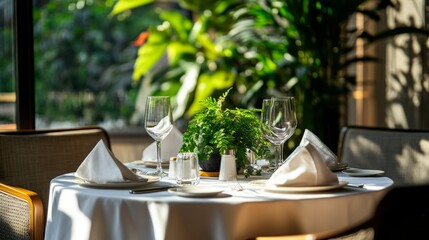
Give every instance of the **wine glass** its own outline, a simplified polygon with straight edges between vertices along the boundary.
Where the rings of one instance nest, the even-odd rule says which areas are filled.
[[[154,175],[162,177],[166,175],[163,172],[162,166],[161,149],[161,143],[164,138],[170,133],[173,127],[173,120],[170,102],[170,97],[166,96],[148,96],[147,99],[145,111],[145,128],[148,134],[154,139],[156,143],[157,153],[157,165],[155,173],[150,173],[150,175]]]
[[[295,107],[295,101],[293,97],[287,97],[283,98],[278,98],[264,99],[262,104],[261,127],[263,133],[266,138],[275,146],[275,150],[274,169],[276,169],[282,164],[283,158],[283,146],[284,142],[292,136],[296,128],[297,124],[296,114]]]

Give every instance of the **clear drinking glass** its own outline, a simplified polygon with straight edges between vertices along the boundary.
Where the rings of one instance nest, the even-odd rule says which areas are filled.
[[[176,164],[176,183],[182,186],[185,185],[195,185],[199,184],[200,178],[199,169],[198,156],[196,153],[192,152],[183,152],[185,153],[180,153],[177,155]]]
[[[276,169],[282,164],[283,160],[283,146],[284,142],[292,136],[296,128],[297,124],[295,105],[295,99],[292,97],[287,97],[283,98],[278,98],[264,99],[263,101],[261,119],[261,128],[264,135],[275,147],[274,169]]]
[[[162,177],[166,175],[163,172],[162,166],[161,145],[162,140],[170,133],[173,127],[173,120],[170,102],[170,97],[166,96],[149,96],[146,101],[145,116],[145,128],[148,134],[155,140],[157,148],[157,165],[155,173],[149,173],[149,175],[154,175]]]

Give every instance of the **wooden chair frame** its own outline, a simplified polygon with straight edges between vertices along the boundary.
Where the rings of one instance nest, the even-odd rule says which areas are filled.
[[[8,194],[23,200],[27,202],[30,208],[30,214],[29,212],[30,220],[30,231],[29,235],[32,240],[42,240],[44,237],[44,216],[43,205],[41,200],[37,193],[31,191],[26,189],[12,186],[4,183],[0,183],[0,191],[4,192]]]

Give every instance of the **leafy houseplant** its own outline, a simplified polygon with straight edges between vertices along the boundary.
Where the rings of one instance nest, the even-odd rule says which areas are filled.
[[[225,99],[231,89],[229,89],[221,96],[216,100],[210,97],[200,102],[203,108],[190,121],[187,129],[183,136],[183,144],[181,150],[183,152],[187,151],[196,152],[200,160],[208,160],[213,153],[217,151],[221,153],[232,148],[236,153],[236,161],[237,169],[244,169],[248,161],[247,156],[247,150],[251,150],[257,156],[265,156],[268,152],[269,144],[263,135],[260,128],[260,120],[254,115],[257,110],[241,109],[229,109],[222,107]]]

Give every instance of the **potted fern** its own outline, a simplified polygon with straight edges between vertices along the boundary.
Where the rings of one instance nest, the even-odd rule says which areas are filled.
[[[231,149],[235,150],[237,170],[244,169],[248,162],[247,153],[248,150],[252,151],[256,156],[263,157],[268,153],[270,144],[263,135],[260,128],[260,121],[255,114],[258,110],[242,109],[238,108],[234,109],[228,109],[223,106],[226,97],[231,89],[229,89],[221,96],[217,100],[209,97],[199,103],[204,107],[189,122],[188,127],[183,136],[183,144],[181,148],[182,152],[188,151],[197,153],[200,161],[200,165],[203,170],[211,172],[219,171],[220,161],[220,154]],[[214,164],[214,168],[210,168],[204,161],[212,160],[217,157],[217,163]]]

